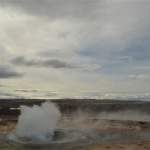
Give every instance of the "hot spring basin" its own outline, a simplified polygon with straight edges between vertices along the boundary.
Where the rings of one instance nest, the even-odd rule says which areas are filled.
[[[59,130],[55,131],[53,139],[51,142],[41,142],[29,141],[19,142],[21,141],[12,140],[8,138],[11,133],[9,133],[5,135],[0,137],[0,149],[5,148],[14,149],[12,150],[22,149],[20,150],[29,149],[41,149],[60,150],[77,150],[85,147],[99,144],[110,143],[115,143],[128,142],[149,138],[150,132],[148,131],[136,131],[136,133],[131,135],[130,133],[129,135],[129,131],[119,131],[99,130],[94,130],[87,132],[89,131],[81,131],[77,130],[73,129],[75,130],[66,130],[68,131]]]
[[[10,133],[8,137],[10,140],[13,140],[20,143],[24,143],[39,144],[46,144],[51,143],[62,142],[66,142],[73,141],[79,139],[80,139],[80,137],[71,133],[67,133],[63,131],[58,130],[54,131],[54,134],[52,140],[49,141],[49,139],[52,139],[50,138],[48,136],[46,141],[37,140],[39,141],[27,138],[23,138],[18,136],[14,131],[14,133]]]
[[[67,141],[71,141],[75,140],[80,139],[80,137],[70,133],[66,133],[62,131],[54,131],[54,134],[52,142],[63,141],[64,141],[64,139]]]

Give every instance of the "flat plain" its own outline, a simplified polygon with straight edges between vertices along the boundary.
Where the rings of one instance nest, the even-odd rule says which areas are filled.
[[[58,103],[56,105],[60,110],[62,114],[61,118],[57,121],[57,129],[61,128],[62,129],[68,129],[73,128],[79,131],[84,131],[84,133],[89,133],[93,131],[108,133],[110,133],[106,135],[98,138],[97,142],[89,144],[75,148],[72,147],[71,149],[89,150],[122,150],[120,149],[127,150],[150,150],[150,111],[149,109],[150,103],[141,101],[127,102],[113,101],[108,103],[109,102],[92,102],[88,103],[80,102],[74,102],[68,103],[70,102]],[[20,105],[26,105],[30,106],[36,105],[40,105],[42,102],[19,103],[10,101],[12,102],[2,103],[0,105],[1,109],[0,110],[0,135],[1,137],[5,135],[10,132],[14,132],[16,128],[18,122],[18,118],[20,114],[20,110],[18,109]],[[0,149],[9,149],[7,150],[13,149],[13,147],[5,146],[0,146]],[[115,135],[120,136],[119,138]],[[47,148],[50,149],[52,148]]]

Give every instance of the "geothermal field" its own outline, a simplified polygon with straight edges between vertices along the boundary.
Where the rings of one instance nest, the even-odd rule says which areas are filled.
[[[10,100],[6,102],[0,102],[0,150],[28,150],[32,149],[55,150],[122,150],[150,150],[150,111],[149,109],[150,103],[141,101],[99,101],[95,101],[93,100],[85,102],[84,100],[73,100],[69,102],[68,100],[60,101],[58,100],[54,102],[46,101],[25,101],[21,102]]]

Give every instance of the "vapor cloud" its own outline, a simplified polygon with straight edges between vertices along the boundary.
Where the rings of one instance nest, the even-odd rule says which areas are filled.
[[[25,75],[26,74],[15,72],[17,71],[13,70],[9,67],[4,66],[0,66],[0,78],[19,78]]]
[[[31,139],[39,142],[40,141],[51,141],[53,137],[55,128],[56,128],[56,123],[60,117],[61,115],[61,114],[57,107],[52,103],[44,102],[40,107],[35,105],[33,107],[21,106],[21,114],[19,117],[18,125],[17,125],[16,129],[16,133],[19,137]]]

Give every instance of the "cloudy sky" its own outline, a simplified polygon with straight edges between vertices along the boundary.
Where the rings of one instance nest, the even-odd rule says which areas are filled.
[[[54,98],[85,98],[108,99],[131,99],[150,100],[150,1],[138,0],[99,0],[95,1],[79,0],[61,0],[57,1],[41,0],[0,0],[0,87],[0,98],[45,98],[49,99]]]

